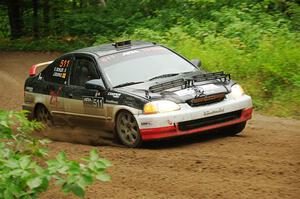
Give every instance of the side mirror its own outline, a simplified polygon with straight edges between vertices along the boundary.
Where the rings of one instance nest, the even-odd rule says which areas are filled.
[[[194,66],[199,67],[200,67],[202,63],[201,62],[199,59],[192,59],[191,62]]]
[[[102,91],[106,90],[102,80],[100,79],[94,79],[90,80],[85,83],[85,87],[86,89],[90,89]]]

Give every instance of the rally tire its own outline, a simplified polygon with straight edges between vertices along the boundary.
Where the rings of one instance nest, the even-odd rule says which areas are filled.
[[[44,105],[39,104],[36,108],[35,112],[35,116],[36,120],[44,124],[46,128],[54,126],[53,125],[53,120],[52,116],[48,110]]]
[[[116,132],[119,139],[121,143],[128,147],[135,148],[141,146],[142,142],[142,140],[139,129],[138,124],[135,118],[130,112],[126,111],[122,111],[117,115],[116,122]]]

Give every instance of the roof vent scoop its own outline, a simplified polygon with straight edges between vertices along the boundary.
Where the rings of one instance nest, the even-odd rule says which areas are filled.
[[[131,40],[125,40],[127,41],[122,41],[111,44],[116,48],[124,48],[131,47]]]

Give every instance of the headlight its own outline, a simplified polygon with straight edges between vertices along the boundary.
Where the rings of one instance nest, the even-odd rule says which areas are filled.
[[[144,114],[150,114],[161,113],[175,111],[180,109],[180,106],[175,103],[171,101],[165,100],[160,100],[156,101],[150,102],[144,105]]]
[[[236,84],[232,86],[231,89],[231,94],[235,100],[236,99],[237,99],[241,97],[245,93],[243,89],[240,85]]]

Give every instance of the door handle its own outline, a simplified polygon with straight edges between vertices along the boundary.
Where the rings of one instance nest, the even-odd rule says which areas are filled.
[[[73,94],[71,93],[69,94],[68,95],[69,98],[73,98]]]

